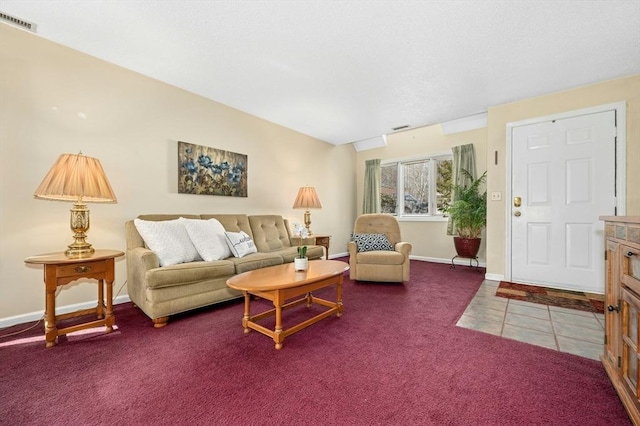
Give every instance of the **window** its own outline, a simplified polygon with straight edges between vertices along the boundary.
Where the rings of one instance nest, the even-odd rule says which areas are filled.
[[[452,155],[444,155],[404,161],[388,162],[381,164],[381,209],[383,213],[390,213],[402,217],[417,217],[442,216],[444,211],[451,201],[452,180]]]

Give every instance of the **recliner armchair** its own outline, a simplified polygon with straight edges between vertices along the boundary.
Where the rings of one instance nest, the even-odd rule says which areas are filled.
[[[362,244],[358,252],[358,244],[354,241],[349,241],[347,246],[349,254],[350,276],[351,280],[383,282],[401,282],[409,280],[410,272],[410,261],[409,257],[412,247],[410,243],[401,241],[401,235],[397,218],[388,214],[364,214],[356,218],[353,234],[384,234],[391,246],[381,249],[375,244]]]

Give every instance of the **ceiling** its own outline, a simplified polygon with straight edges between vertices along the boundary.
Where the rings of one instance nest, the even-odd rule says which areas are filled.
[[[37,24],[37,35],[333,144],[351,143],[379,137],[405,125],[416,127],[453,120],[484,112],[491,106],[633,74],[640,73],[640,0],[550,0],[368,1],[242,1],[106,0],[102,1],[30,0],[0,0],[0,12]]]

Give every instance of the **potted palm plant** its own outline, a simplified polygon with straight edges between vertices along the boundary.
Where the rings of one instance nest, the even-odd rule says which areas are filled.
[[[455,185],[453,189],[454,200],[446,210],[457,230],[458,236],[454,236],[454,243],[458,256],[466,258],[476,258],[480,247],[482,231],[486,225],[487,207],[487,191],[481,192],[480,187],[484,182],[486,178],[486,171],[478,178],[474,180],[471,175],[466,169],[461,172],[468,177],[471,182],[465,185]]]

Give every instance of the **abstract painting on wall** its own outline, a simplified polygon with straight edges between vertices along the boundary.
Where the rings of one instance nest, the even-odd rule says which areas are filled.
[[[178,146],[178,193],[247,197],[247,155],[179,141]]]

